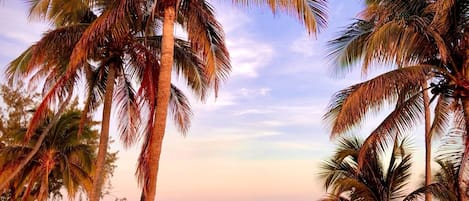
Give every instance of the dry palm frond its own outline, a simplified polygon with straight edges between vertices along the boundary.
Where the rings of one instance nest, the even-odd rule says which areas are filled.
[[[208,80],[207,75],[205,71],[205,65],[200,55],[191,48],[190,43],[182,39],[175,39],[174,56],[174,69],[177,75],[182,77],[182,78],[192,90],[191,91],[199,98],[203,101],[205,100],[208,87]],[[151,37],[147,37],[145,38],[147,45],[151,50],[156,52],[156,54],[159,54],[159,47],[161,47],[161,36],[153,36]]]
[[[190,108],[190,104],[188,99],[187,98],[180,89],[179,90],[176,86],[172,85],[171,88],[171,92],[169,104],[169,108],[177,127],[184,136],[187,132],[190,126],[191,120],[191,118],[193,114]]]
[[[366,42],[372,32],[373,24],[368,21],[358,19],[350,25],[340,34],[341,36],[333,40],[329,41],[328,46],[330,52],[328,56],[333,62],[333,67],[336,73],[351,72],[353,65],[362,59],[366,53]]]
[[[132,145],[137,141],[138,137],[138,129],[140,125],[140,110],[138,105],[137,100],[136,94],[131,83],[130,79],[123,75],[119,77],[116,88],[116,94],[114,98],[118,109],[119,123],[119,132],[121,136],[121,139],[125,147],[128,147]]]
[[[418,200],[422,199],[425,195],[426,193],[430,193],[434,195],[438,200],[449,201],[457,201],[458,199],[455,194],[450,191],[446,186],[440,183],[435,183],[428,185],[429,186],[422,187],[414,191],[410,194],[405,197],[404,201],[409,201]]]
[[[269,6],[272,12],[275,14],[279,12],[284,12],[289,15],[296,17],[306,28],[310,34],[316,33],[322,28],[326,27],[326,20],[327,16],[326,9],[326,0],[257,0],[253,1],[247,0],[233,0],[232,2],[235,4],[239,4],[243,6]]]
[[[200,54],[204,64],[205,73],[208,80],[207,85],[213,88],[217,96],[220,82],[226,80],[231,69],[229,53],[225,43],[224,34],[221,26],[217,20],[216,20],[214,12],[210,4],[205,1],[198,1],[188,0],[186,1],[181,1],[181,6],[179,7],[179,11],[183,17],[180,18],[180,22],[187,31],[188,35],[188,39],[194,52],[198,52]]]
[[[38,76],[42,78],[53,72],[57,77],[65,72],[73,48],[80,38],[81,38],[82,34],[87,27],[86,25],[72,25],[63,27],[47,32],[39,41],[24,52],[16,59],[9,64],[6,73],[9,80],[22,79],[37,71],[39,72]]]
[[[405,89],[411,86],[419,86],[419,84],[426,80],[426,74],[433,68],[430,66],[420,65],[422,66],[417,66],[399,69],[383,74],[365,82],[355,85],[354,85],[335,94],[328,107],[328,112],[323,116],[324,120],[332,125],[331,137],[334,137],[350,130],[362,121],[366,113],[382,106],[386,103],[391,103],[397,100],[401,89]]]
[[[381,123],[367,138],[363,144],[362,148],[359,155],[359,160],[360,167],[365,161],[368,156],[369,149],[376,150],[379,152],[384,152],[386,148],[390,143],[395,142],[396,137],[400,137],[402,136],[419,122],[423,116],[423,104],[422,93],[418,93],[393,110]]]
[[[455,105],[456,103],[454,98],[443,95],[440,95],[434,110],[434,115],[435,115],[430,132],[432,137],[439,137],[443,136],[444,133],[446,133],[447,129],[450,125],[453,115],[456,109]]]
[[[439,34],[444,35],[449,31],[449,27],[452,23],[450,22],[452,17],[452,9],[454,9],[454,5],[456,4],[456,0],[438,0],[431,4],[428,8],[428,12],[434,13],[433,21],[432,21],[431,25]]]

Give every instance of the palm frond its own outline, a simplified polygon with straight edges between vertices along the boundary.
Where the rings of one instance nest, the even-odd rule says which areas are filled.
[[[104,100],[105,88],[104,82],[102,79],[105,73],[105,68],[101,68],[93,69],[90,64],[84,67],[84,72],[87,81],[85,87],[86,85],[86,99],[84,104],[83,111],[81,117],[79,129],[79,134],[80,136],[85,126],[89,121],[91,119],[90,115],[95,111]]]
[[[459,128],[452,128],[446,135],[442,137],[440,146],[438,148],[438,155],[436,156],[436,160],[455,161],[459,162],[455,165],[459,166],[465,146],[465,139],[466,131]]]
[[[362,148],[359,155],[359,164],[362,164],[366,158],[368,153],[367,149],[375,149],[375,148],[379,151],[384,152],[389,143],[395,142],[396,137],[400,137],[404,135],[408,131],[414,127],[421,119],[423,116],[423,102],[422,93],[418,93],[399,106],[390,113],[367,138],[363,144]]]
[[[444,133],[446,133],[447,129],[450,125],[454,111],[455,111],[456,107],[453,106],[456,104],[454,98],[443,95],[440,95],[437,102],[434,112],[435,117],[434,118],[431,129],[430,134],[433,137],[439,137],[443,136]]]
[[[328,194],[328,195],[318,200],[319,201],[351,201],[351,200],[344,197],[340,195]]]
[[[409,201],[418,200],[422,199],[425,195],[427,193],[432,193],[438,200],[445,201],[457,201],[458,197],[449,189],[444,185],[440,183],[435,183],[428,185],[429,186],[422,187],[412,192],[408,195],[405,197],[404,201]]]
[[[410,168],[411,168],[412,156],[409,154],[403,156],[398,164],[393,164],[392,170],[389,175],[386,176],[389,178],[390,184],[391,199],[395,199],[403,197],[405,195],[405,191],[404,187],[409,183],[409,179],[411,175]]]
[[[365,54],[367,49],[365,48],[367,40],[372,32],[373,28],[373,23],[368,21],[358,19],[353,23],[344,29],[346,30],[341,32],[339,37],[328,42],[328,47],[329,51],[328,56],[333,62],[334,72],[338,73],[347,72],[351,72],[353,65],[354,64],[362,60]]]
[[[9,80],[18,80],[23,79],[32,73],[37,71],[42,72],[36,76],[42,77],[46,76],[50,73],[55,73],[55,76],[59,76],[65,72],[73,48],[80,38],[87,26],[85,25],[73,25],[62,27],[46,33],[38,42],[29,48],[8,65],[6,73]]]
[[[128,17],[131,16],[138,18],[142,15],[139,8],[142,2],[138,1],[122,0],[112,2],[112,5],[103,12],[97,19],[93,21],[83,33],[81,38],[73,49],[70,59],[69,69],[68,69],[67,74],[76,71],[77,68],[87,62],[88,59],[93,58],[93,56],[100,54],[104,47],[111,44],[116,47],[123,47],[131,37],[129,36],[131,28],[134,26],[138,26],[138,23],[132,23],[135,19]]]
[[[175,42],[174,56],[175,68],[177,74],[183,76],[187,84],[192,90],[196,96],[202,100],[205,100],[209,82],[207,75],[205,72],[206,67],[200,57],[193,51],[188,42],[178,39]]]
[[[66,77],[62,77],[44,97],[42,101],[38,107],[37,107],[35,112],[30,121],[25,137],[25,141],[28,141],[44,117],[46,117],[48,111],[50,107],[53,103],[61,103],[61,105],[68,103],[73,93],[73,83],[76,81],[73,79],[67,79]],[[60,114],[65,108],[62,106],[60,106],[59,110]]]
[[[428,7],[428,11],[434,13],[435,15],[433,18],[431,25],[439,34],[444,35],[449,31],[449,27],[451,24],[452,12],[456,3],[456,0],[447,0],[443,1],[439,0],[440,1],[436,1]]]
[[[189,40],[191,44],[191,48],[196,52],[200,52],[201,58],[203,59],[206,76],[208,79],[208,86],[213,87],[216,96],[217,95],[220,82],[226,80],[231,69],[231,67],[228,50],[225,43],[224,34],[221,26],[217,20],[210,4],[207,1],[199,2],[191,0],[181,1],[181,5],[179,8],[181,15],[185,16],[181,24],[184,26],[187,31]]]
[[[202,100],[205,100],[208,87],[208,80],[207,75],[205,71],[205,66],[204,62],[200,56],[199,52],[195,52],[191,47],[189,42],[185,41],[186,40],[175,38],[174,57],[174,63],[175,61],[174,69],[177,75],[182,77],[184,80],[192,90],[196,96]],[[145,38],[146,42],[150,49],[159,54],[159,49],[161,46],[161,36],[154,36]]]
[[[119,81],[117,82],[115,99],[118,110],[119,121],[119,132],[124,145],[126,147],[130,146],[136,142],[138,138],[138,129],[140,125],[140,110],[138,106],[136,94],[134,90],[130,80],[125,76],[119,76]]]
[[[291,1],[273,0],[257,0],[253,1],[243,0],[233,0],[233,3],[238,4],[245,6],[266,6],[270,7],[271,11],[275,14],[279,12],[283,12],[289,15],[296,17],[306,28],[310,34],[319,32],[318,31],[326,26],[326,20],[327,16],[326,9],[326,0],[295,0]]]
[[[334,160],[341,162],[345,159],[349,157],[351,157],[352,161],[358,161],[358,154],[363,144],[363,141],[356,137],[352,137],[354,138],[344,138],[339,140],[339,144],[337,149],[334,155]]]
[[[361,122],[365,115],[370,111],[375,111],[381,107],[386,103],[391,103],[396,101],[399,96],[400,91],[411,86],[419,86],[419,84],[426,80],[426,75],[433,67],[422,65],[420,66],[408,67],[391,71],[364,82],[350,87],[336,93],[332,99],[328,107],[327,112],[323,117],[326,122],[332,126],[331,136],[334,137],[348,131]]]
[[[191,112],[189,101],[182,91],[175,86],[173,84],[171,87],[171,91],[169,104],[169,108],[170,110],[177,127],[178,127],[179,131],[185,135],[190,127],[190,123],[192,115],[192,110]]]
[[[24,77],[24,72],[27,72],[27,69],[32,56],[32,51],[35,47],[35,44],[27,49],[22,53],[8,65],[6,70],[5,73],[6,74],[10,84],[15,83],[23,79],[20,78]]]
[[[334,186],[333,193],[334,194],[348,190],[352,190],[353,192],[351,196],[353,201],[354,200],[363,200],[376,201],[380,200],[380,199],[376,197],[369,187],[366,183],[364,183],[358,179],[356,178],[344,177],[346,178],[341,178],[339,182],[337,184],[339,185]]]

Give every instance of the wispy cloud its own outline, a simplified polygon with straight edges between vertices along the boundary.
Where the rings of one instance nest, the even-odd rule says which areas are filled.
[[[239,94],[243,96],[264,96],[268,95],[271,90],[272,92],[272,89],[271,88],[263,87],[262,88],[252,89],[245,88],[241,88],[239,91]]]
[[[236,116],[248,115],[269,114],[275,112],[271,110],[249,109],[244,109],[246,110],[242,110],[238,112],[235,112],[234,115]]]
[[[218,9],[218,11],[227,11],[225,12],[217,12],[218,19],[221,23],[227,36],[227,44],[232,61],[233,70],[231,74],[232,77],[238,76],[254,78],[258,76],[258,71],[269,64],[275,52],[273,47],[268,43],[261,41],[255,39],[246,27],[250,26],[253,20],[244,12],[234,7],[224,9],[226,5]]]
[[[240,38],[228,40],[228,47],[232,60],[233,71],[231,75],[234,76],[257,77],[258,75],[258,70],[269,65],[271,60],[274,55],[274,50],[272,46],[266,43],[260,42],[249,38],[244,37]]]

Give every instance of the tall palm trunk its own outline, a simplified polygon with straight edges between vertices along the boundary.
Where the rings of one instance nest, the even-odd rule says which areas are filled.
[[[47,154],[44,159],[45,171],[44,176],[43,174],[42,184],[41,184],[39,193],[37,201],[45,201],[48,199],[49,191],[49,175],[51,171],[53,166],[54,166],[53,162],[54,158],[54,154],[52,150],[50,150],[45,154]]]
[[[463,105],[465,121],[466,121],[465,149],[462,157],[461,164],[459,169],[458,182],[460,201],[467,201],[466,190],[467,186],[465,180],[467,165],[469,158],[469,134],[468,136],[469,130],[469,97],[464,97],[462,100],[462,105]]]
[[[175,1],[171,4],[167,5],[164,9],[161,55],[161,62],[158,83],[158,88],[156,100],[157,105],[155,113],[152,135],[149,140],[149,160],[148,164],[149,168],[148,176],[146,184],[144,188],[141,200],[144,201],[155,201],[157,180],[162,143],[165,132],[167,113],[170,96],[171,76],[173,62],[174,46],[174,31],[175,9]]]
[[[465,181],[465,173],[467,168],[467,164],[469,160],[469,97],[468,96],[467,87],[463,93],[465,96],[462,97],[462,102],[466,129],[465,140],[465,149],[462,157],[458,175],[459,200],[463,201],[467,201],[466,191],[467,185]],[[468,71],[469,65],[469,36],[465,35],[462,45],[463,49],[463,62],[461,67],[465,80],[468,81],[469,79],[469,69]]]
[[[0,176],[8,174],[8,176],[5,180],[1,181],[0,182],[0,192],[1,194],[1,190],[5,188],[16,175],[27,165],[36,154],[39,150],[46,136],[49,132],[53,126],[58,120],[60,115],[64,112],[70,100],[71,96],[69,95],[66,100],[62,103],[59,109],[52,119],[43,131],[36,142],[35,146],[33,148],[23,160],[16,166],[15,167],[14,171],[10,172],[4,172],[0,173]]]
[[[469,93],[465,91],[466,92],[462,93],[466,95],[462,99],[462,104],[463,106],[466,130],[465,149],[462,158],[458,177],[459,197],[461,201],[467,201],[466,191],[467,187],[465,178],[466,174],[465,173],[467,168],[467,164],[469,161],[469,97],[466,97]],[[465,80],[468,81],[469,79],[469,47],[469,36],[465,35],[464,40],[463,47],[466,47],[463,57],[463,62],[462,67],[464,75]]]
[[[89,196],[89,201],[99,201],[104,180],[104,172],[105,160],[107,153],[108,143],[109,139],[110,119],[112,104],[113,93],[114,89],[114,85],[116,74],[116,62],[111,62],[109,66],[109,70],[106,82],[106,88],[104,100],[102,120],[100,139],[98,148],[98,152],[96,160],[96,164],[93,179],[93,187]]]
[[[432,180],[432,175],[431,164],[432,160],[431,155],[431,125],[430,102],[429,97],[428,90],[424,90],[427,88],[427,83],[425,80],[422,84],[422,89],[424,89],[423,93],[423,97],[425,114],[425,186],[429,186],[431,184]],[[431,192],[426,192],[425,195],[425,201],[430,201],[432,200],[432,196]]]

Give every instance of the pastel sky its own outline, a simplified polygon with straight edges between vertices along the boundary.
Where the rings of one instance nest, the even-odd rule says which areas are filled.
[[[247,8],[233,6],[230,2],[226,3],[218,0],[213,2],[218,17],[224,28],[231,56],[233,68],[230,78],[223,86],[217,99],[210,98],[205,104],[191,101],[195,113],[191,129],[186,138],[182,136],[174,129],[172,121],[168,123],[167,135],[164,142],[158,186],[158,201],[310,201],[319,199],[324,193],[318,174],[320,163],[332,154],[335,143],[329,139],[328,132],[321,119],[329,100],[334,92],[361,80],[359,72],[355,72],[350,75],[340,79],[331,76],[331,65],[326,58],[327,53],[326,42],[336,36],[340,29],[351,22],[363,5],[363,1],[329,0],[329,26],[319,34],[317,39],[308,35],[304,29],[293,17],[280,14],[274,16],[265,8]],[[7,63],[40,38],[47,26],[38,22],[27,22],[27,5],[21,1],[5,0],[0,5],[0,68],[2,72]],[[112,188],[104,200],[126,197],[129,201],[138,200],[140,193],[134,174],[140,144],[128,150],[123,149],[118,141],[118,137],[114,135],[113,150],[119,150],[118,167],[112,180]],[[416,153],[422,154],[420,143],[416,143]],[[373,124],[369,123],[364,126],[365,130],[373,128]],[[421,137],[417,136],[414,141],[421,142]]]

